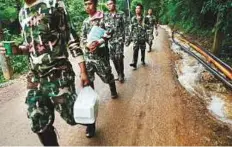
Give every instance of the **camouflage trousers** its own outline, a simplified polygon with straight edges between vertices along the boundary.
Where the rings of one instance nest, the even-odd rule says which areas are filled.
[[[148,43],[151,48],[154,38],[153,31],[153,30],[147,30],[148,39]]]
[[[109,44],[110,57],[113,62],[115,68],[119,78],[119,80],[122,79],[124,79],[124,44],[123,42],[119,42],[117,43],[113,43]]]
[[[28,93],[26,99],[26,103],[28,107],[28,117],[31,121],[32,125],[31,126],[32,131],[36,133],[40,133],[44,132],[47,128],[53,124],[54,120],[54,110],[60,113],[61,117],[70,125],[76,125],[75,121],[73,117],[73,108],[75,100],[77,96],[75,89],[75,83],[74,85],[75,78],[75,74],[70,66],[72,66],[68,65],[62,69],[56,70],[49,73],[49,74],[42,78],[36,75],[32,72],[29,73],[27,77],[27,83]]]
[[[109,84],[114,82],[114,74],[113,76],[109,60],[108,58],[98,58],[92,59],[86,58],[86,66],[89,80],[91,81],[89,82],[94,82],[95,78],[95,73],[100,77],[103,82]]]
[[[122,42],[115,42],[113,43],[109,43],[109,48],[110,58],[113,60],[119,58],[121,58],[123,56],[124,52],[124,43]]]
[[[145,62],[145,56],[146,42],[134,42],[133,47],[133,62],[132,60],[133,64],[137,65],[138,58],[139,48],[141,51],[141,62]]]

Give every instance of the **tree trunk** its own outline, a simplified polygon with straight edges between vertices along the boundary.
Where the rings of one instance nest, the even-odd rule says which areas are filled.
[[[6,80],[10,80],[12,77],[12,72],[13,74],[12,67],[11,69],[9,62],[10,64],[9,59],[9,58],[1,54],[0,55],[0,61],[3,74],[3,75]]]
[[[220,54],[222,46],[224,35],[220,28],[219,29],[216,25],[216,27],[215,31],[216,29],[214,36],[214,40],[212,49],[212,53],[217,56]],[[216,24],[219,22],[219,14],[217,17],[217,23]]]
[[[12,70],[13,71],[11,67],[10,66],[9,58],[2,54],[0,54],[0,64],[2,69],[3,75],[6,80],[8,80],[12,78],[12,72],[13,74]],[[3,29],[1,24],[1,20],[0,23],[0,41],[4,40],[3,39],[3,33],[2,29]]]

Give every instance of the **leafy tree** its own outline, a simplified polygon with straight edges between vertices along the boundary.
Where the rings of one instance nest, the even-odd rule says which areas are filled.
[[[216,16],[217,14],[217,20],[216,22],[213,30],[215,34],[214,37],[214,41],[212,49],[213,53],[217,55],[220,53],[221,47],[222,46],[225,35],[229,37],[231,37],[232,27],[232,1],[230,0],[207,0],[204,4],[202,11],[204,13],[210,11],[212,11]]]

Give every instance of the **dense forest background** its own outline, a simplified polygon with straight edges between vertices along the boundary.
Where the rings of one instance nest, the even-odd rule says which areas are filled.
[[[129,16],[128,1],[130,4],[130,11],[132,16],[134,13],[135,5],[138,3],[142,3],[144,6],[144,13],[146,13],[147,9],[152,8],[156,17],[160,24],[165,24],[171,26],[172,28],[183,32],[187,35],[192,39],[200,42],[205,47],[210,50],[216,55],[231,65],[232,49],[232,0],[162,0],[117,0],[118,8],[120,11],[124,11],[127,16]],[[18,13],[23,3],[23,0],[0,0],[0,40],[17,40],[20,32],[20,26],[18,22]],[[65,3],[68,9],[69,15],[75,28],[78,34],[80,32],[80,28],[84,19],[87,15],[84,10],[83,0],[64,0]],[[14,73],[20,73],[28,71],[27,62],[27,57],[16,56],[14,57],[10,57],[11,64],[14,70]],[[99,0],[99,6],[98,6],[100,10],[107,11],[105,4],[106,0]],[[3,81],[2,73],[0,71],[0,81]]]

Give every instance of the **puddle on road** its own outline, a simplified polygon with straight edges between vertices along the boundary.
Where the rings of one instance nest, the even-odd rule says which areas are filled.
[[[220,98],[216,96],[213,96],[211,97],[212,99],[208,107],[209,110],[218,117],[223,118],[225,118],[224,108],[225,104],[225,102]]]
[[[224,122],[232,124],[232,95],[227,91],[221,92],[220,90],[216,90],[212,87],[211,90],[207,89],[204,85],[206,82],[202,79],[203,72],[204,72],[210,75],[202,65],[194,58],[188,55],[188,54],[181,50],[180,46],[176,45],[177,44],[172,43],[171,48],[176,54],[180,55],[181,59],[176,61],[175,65],[176,65],[175,69],[178,75],[178,79],[180,83],[186,90],[192,94],[202,98],[206,102],[209,112],[218,119]],[[170,29],[169,28],[168,30],[166,26],[162,28],[166,29],[169,33],[170,36]],[[207,83],[207,84],[211,85],[211,83]],[[223,85],[220,82],[219,85]],[[216,85],[218,84],[213,83]]]
[[[231,114],[230,110],[231,112],[231,102],[230,105],[228,105],[229,103],[226,102],[226,98],[224,101],[221,97],[213,96],[211,97],[212,99],[209,105],[208,106],[208,110],[213,114],[214,114],[215,117],[223,121],[224,122],[232,124]]]

